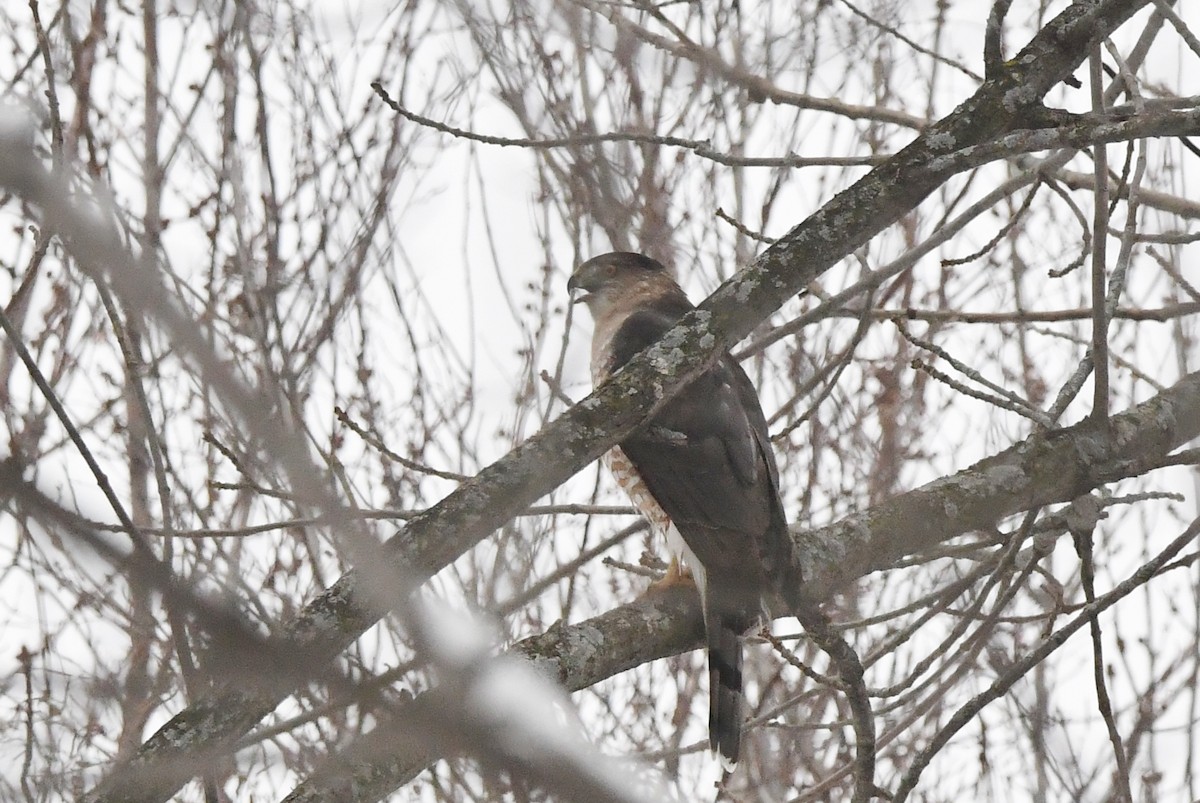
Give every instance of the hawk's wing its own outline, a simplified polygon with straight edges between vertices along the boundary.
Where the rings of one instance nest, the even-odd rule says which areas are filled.
[[[766,423],[753,384],[737,363],[727,355],[671,400],[645,426],[620,444],[647,486],[708,572],[710,589],[728,604],[742,608],[765,590],[764,556],[773,551],[769,542],[785,527],[774,460],[770,450]],[[614,335],[611,348],[614,370],[661,336],[676,323],[682,311],[671,307],[664,309],[646,309],[630,315]]]

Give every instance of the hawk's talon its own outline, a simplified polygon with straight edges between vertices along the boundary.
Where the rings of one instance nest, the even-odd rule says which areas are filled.
[[[663,577],[651,583],[642,596],[654,593],[661,593],[678,586],[696,586],[695,579],[690,569],[680,564],[677,557],[673,555]]]

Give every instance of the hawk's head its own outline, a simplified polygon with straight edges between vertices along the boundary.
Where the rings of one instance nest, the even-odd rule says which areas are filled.
[[[678,287],[667,269],[655,260],[635,252],[612,252],[595,257],[581,264],[569,279],[568,290],[573,297],[572,303],[585,302],[594,317],[599,317],[619,300],[642,294],[653,295],[674,290],[678,293]]]

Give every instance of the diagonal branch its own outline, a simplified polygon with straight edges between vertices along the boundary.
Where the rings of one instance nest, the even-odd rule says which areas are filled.
[[[1050,433],[1039,433],[960,472],[898,496],[834,524],[812,531],[795,533],[796,547],[802,556],[806,590],[817,600],[827,599],[857,579],[948,540],[976,530],[987,530],[1005,516],[1053,504],[1068,502],[1104,484],[1140,474],[1162,465],[1168,453],[1200,435],[1200,375],[1197,371],[1155,397],[1111,418],[1111,426],[1091,421]],[[523,657],[573,692],[646,662],[701,646],[701,617],[696,599],[686,592],[648,596],[577,625],[557,627],[516,644],[509,653]],[[412,738],[410,722],[401,708],[399,717],[382,724],[338,755],[333,756],[285,799],[290,803],[340,800],[375,801],[407,782],[441,756],[434,745]]]

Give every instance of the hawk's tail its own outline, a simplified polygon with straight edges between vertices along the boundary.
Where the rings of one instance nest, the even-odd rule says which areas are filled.
[[[706,622],[709,670],[710,700],[709,716],[710,748],[719,755],[726,770],[731,770],[738,760],[741,735],[743,690],[742,677],[742,653],[740,641],[740,617],[713,613]]]

